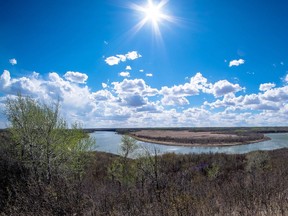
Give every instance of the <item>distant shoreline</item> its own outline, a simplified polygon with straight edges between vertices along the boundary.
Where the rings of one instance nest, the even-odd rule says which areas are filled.
[[[129,134],[129,136],[139,141],[146,142],[150,143],[163,145],[170,146],[174,146],[191,147],[224,147],[233,146],[251,144],[270,140],[272,139],[268,137],[264,137],[263,139],[256,140],[254,141],[244,142],[226,143],[204,144],[196,143],[191,144],[187,143],[185,143],[167,142],[150,139],[138,138],[140,137],[133,136]]]
[[[271,139],[266,136],[260,138],[256,136],[254,140],[245,140],[244,136],[232,134],[210,133],[204,134],[200,132],[196,132],[182,131],[181,134],[179,132],[163,131],[164,130],[159,131],[155,130],[151,131],[145,131],[131,132],[127,134],[133,138],[139,141],[157,144],[170,146],[199,147],[199,146],[206,147],[216,147],[235,146],[240,145],[251,144],[266,141]],[[243,139],[243,141],[239,141],[236,139]],[[182,139],[186,142],[181,142]],[[173,132],[175,134],[169,134]]]

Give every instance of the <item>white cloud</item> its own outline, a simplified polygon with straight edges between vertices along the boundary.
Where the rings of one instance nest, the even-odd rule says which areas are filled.
[[[285,87],[275,88],[265,91],[262,95],[261,93],[261,98],[262,98],[267,101],[274,102],[278,102],[287,103],[288,101],[288,86],[283,86]]]
[[[164,96],[161,100],[161,103],[165,106],[173,106],[180,105],[178,106],[188,105],[189,103],[189,102],[186,97],[181,96],[165,95]]]
[[[161,102],[164,106],[167,105],[171,105],[175,106],[180,105],[178,106],[188,105],[189,103],[188,99],[185,97],[197,95],[201,92],[199,91],[202,90],[209,86],[209,84],[207,84],[207,79],[203,77],[201,73],[198,73],[190,79],[190,82],[178,85],[175,85],[172,87],[163,86],[159,92],[159,93],[163,95],[163,99],[162,97]]]
[[[152,77],[154,75],[151,73],[147,73],[146,76],[148,77]]]
[[[288,82],[288,74],[286,75],[284,80],[286,81],[284,82]]]
[[[211,103],[206,102],[204,103],[212,108],[226,107],[232,110],[253,110],[259,112],[273,111],[277,111],[277,113],[281,112],[285,110],[285,106],[288,102],[288,86],[281,87],[277,88],[272,84],[273,88],[268,88],[272,86],[267,84],[267,89],[264,85],[263,88],[264,92],[260,92],[257,94],[253,94],[236,97],[234,94],[225,95],[222,100],[218,100]]]
[[[86,74],[78,72],[68,71],[64,74],[64,78],[69,81],[76,83],[78,83],[82,84],[86,82],[88,78],[88,76]]]
[[[207,87],[208,88],[211,88],[211,84],[209,84],[207,83],[207,79],[203,77],[201,73],[198,72],[195,76],[191,77],[190,82],[184,84],[176,85],[175,85],[172,87],[163,86],[161,89],[160,93],[167,96],[168,95],[175,97],[176,96],[183,97],[197,95],[200,93],[200,90],[205,91]]]
[[[9,58],[9,63],[12,65],[16,65],[17,64],[17,60],[14,58],[10,59]]]
[[[163,105],[186,105],[190,103],[186,97],[198,95],[201,93],[212,94],[216,97],[219,97],[235,93],[239,91],[244,90],[239,84],[233,84],[226,80],[221,80],[213,84],[208,82],[206,78],[200,73],[198,72],[195,76],[191,77],[190,82],[189,82],[171,87],[163,86],[159,92],[161,94],[164,96],[161,101]]]
[[[127,58],[126,55],[125,55],[119,54],[121,55],[116,55],[119,59],[120,61],[125,62]]]
[[[137,108],[136,111],[139,112],[143,112],[156,113],[160,113],[164,111],[164,107],[160,106],[158,103],[154,103],[152,102]]]
[[[128,58],[126,59],[133,60],[134,60],[138,58],[143,57],[136,51],[131,51],[133,52],[128,52],[125,56]]]
[[[265,91],[270,90],[270,89],[275,87],[276,85],[273,83],[263,83],[265,84],[260,84],[259,90],[261,91]]]
[[[139,72],[144,72],[144,70],[142,69],[140,69]]]
[[[245,63],[245,60],[241,59],[237,60],[233,60],[229,62],[229,67],[236,66],[238,66]]]
[[[137,51],[133,51],[131,52],[127,52],[129,53],[122,55],[124,54],[118,54],[115,56],[111,56],[105,59],[105,61],[108,65],[113,66],[113,65],[117,65],[121,62],[120,61],[124,62],[128,59],[129,60],[134,60],[138,58],[142,57]]]
[[[97,101],[99,102],[100,101],[109,101],[116,100],[115,98],[110,91],[106,90],[102,90],[98,91],[92,94],[93,98]]]
[[[153,96],[157,94],[158,94],[158,90],[147,85],[143,79],[137,79],[131,80],[125,79],[121,82],[112,82],[113,87],[114,85],[114,90],[115,90],[117,94],[121,95],[132,94],[137,94],[147,96]]]
[[[174,85],[174,86],[169,88],[169,87],[166,86],[162,87],[160,93],[164,95],[179,96],[181,97],[186,96],[190,96],[199,94],[199,89],[194,85],[190,83],[186,83],[183,85],[177,85],[179,86]]]
[[[113,56],[106,58],[105,61],[109,66],[110,64],[110,66],[119,64],[120,60],[120,58]]]
[[[250,94],[252,95],[245,95],[243,98],[242,96],[240,101],[239,98],[234,97],[234,101],[236,102],[236,101],[238,102],[234,104],[240,105],[240,103],[243,105],[257,105],[261,104],[261,101],[259,95],[255,94]]]
[[[120,71],[119,76],[126,77],[130,77],[130,73],[128,72],[121,72]]]
[[[8,70],[4,70],[2,75],[0,77],[0,89],[4,89],[8,87],[9,86],[11,81],[10,72]]]
[[[68,120],[82,122],[84,127],[124,127],[175,126],[239,126],[268,125],[283,125],[287,124],[288,118],[288,86],[277,87],[272,85],[262,85],[261,89],[265,91],[248,94],[243,93],[243,95],[235,96],[236,92],[243,90],[245,88],[224,79],[214,83],[209,83],[207,79],[200,73],[196,74],[184,83],[179,85],[175,85],[171,87],[163,86],[159,90],[150,86],[142,79],[125,79],[120,82],[113,82],[109,89],[107,83],[102,83],[103,89],[93,92],[86,84],[80,85],[61,76],[55,72],[48,73],[48,76],[40,76],[35,72],[28,76],[17,78],[13,77],[6,69],[0,76],[0,90],[2,94],[0,97],[0,107],[3,107],[3,103],[8,95],[14,95],[20,91],[25,95],[31,96],[47,102],[60,99],[62,112],[63,116]],[[209,101],[198,105],[194,105],[193,96],[203,94],[212,94],[216,97],[224,96],[220,98],[207,97]],[[178,109],[174,109],[169,106],[179,105],[184,107]],[[6,125],[2,121],[0,125]]]
[[[124,102],[125,100],[127,106],[132,107],[140,107],[147,104],[148,103],[148,99],[147,98],[137,94],[133,95],[135,94],[131,95],[127,95],[124,99]]]
[[[217,82],[211,87],[212,88],[206,90],[207,93],[211,93],[216,97],[220,97],[230,93],[234,93],[245,89],[238,84],[233,84],[226,80],[221,80]]]
[[[127,65],[125,70],[132,70],[131,66],[128,65],[128,67]]]
[[[2,75],[0,77],[0,89],[1,89],[3,93],[9,94],[13,93],[17,94],[20,90],[23,94],[29,93],[32,95],[34,95],[36,91],[37,92],[41,91],[39,86],[40,84],[35,76],[35,73],[34,73],[29,77],[23,77],[16,79],[12,79],[10,75],[10,72],[6,70],[4,70]]]

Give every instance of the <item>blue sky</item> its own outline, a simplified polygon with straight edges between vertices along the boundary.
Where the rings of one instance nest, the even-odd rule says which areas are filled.
[[[110,0],[101,1],[95,0],[50,0],[0,1],[0,108],[4,109],[5,98],[15,96],[19,91],[41,101],[52,102],[60,97],[63,116],[70,122],[77,121],[82,123],[84,127],[125,127],[216,126],[280,126],[287,125],[288,115],[288,29],[287,0],[256,0],[252,1],[236,0],[209,1],[205,0],[165,0],[161,1],[135,0],[126,1]],[[0,127],[7,127],[7,122],[2,115]]]

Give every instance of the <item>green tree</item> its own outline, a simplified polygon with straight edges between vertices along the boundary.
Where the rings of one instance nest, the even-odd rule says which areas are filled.
[[[121,140],[120,151],[119,153],[121,157],[114,160],[110,167],[108,168],[108,172],[109,172],[112,178],[112,180],[116,180],[121,184],[128,185],[135,180],[136,174],[135,165],[134,161],[131,161],[130,159],[138,148],[137,141],[133,138],[127,135],[123,135]]]
[[[57,103],[50,105],[43,103],[29,97],[24,97],[20,94],[15,98],[8,98],[6,101],[6,106],[5,113],[7,118],[10,123],[10,130],[16,145],[17,154],[21,162],[32,171],[32,173],[37,180],[44,180],[49,183],[53,175],[63,174],[67,172],[81,175],[83,164],[81,154],[89,149],[90,146],[94,144],[94,140],[91,140],[83,131],[78,124],[73,124],[69,129],[67,122],[59,115],[59,100]]]

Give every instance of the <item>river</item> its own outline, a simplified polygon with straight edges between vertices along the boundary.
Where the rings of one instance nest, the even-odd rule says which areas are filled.
[[[197,154],[204,153],[216,153],[239,154],[247,153],[249,152],[259,150],[271,150],[283,148],[288,148],[288,133],[273,133],[269,134],[264,134],[272,139],[270,140],[257,143],[233,146],[217,147],[209,147],[197,146],[193,147],[171,146],[163,145],[144,142],[138,141],[138,143],[142,148],[138,152],[144,151],[143,148],[153,151],[156,149],[159,154],[171,152],[184,154],[191,153]],[[100,131],[102,132],[96,132],[89,134],[96,139],[96,146],[93,147],[93,150],[111,153],[115,154],[119,154],[120,145],[122,136],[114,132]]]

